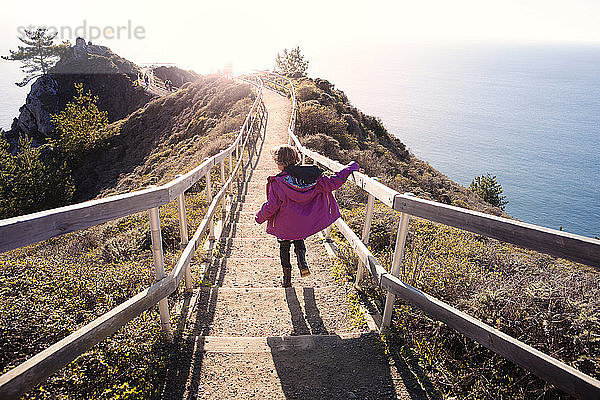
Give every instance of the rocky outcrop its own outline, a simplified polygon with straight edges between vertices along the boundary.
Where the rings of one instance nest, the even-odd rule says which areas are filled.
[[[62,74],[123,74],[127,75],[133,79],[137,79],[137,73],[141,70],[134,63],[121,57],[112,51],[107,47],[98,45],[94,45],[90,43],[86,44],[83,39],[78,38],[75,45],[70,48],[67,52],[50,71],[51,73]]]
[[[18,118],[15,118],[11,127],[11,131],[7,132],[7,136],[11,133],[23,133],[37,141],[39,141],[51,134],[53,130],[48,109],[54,109],[52,100],[57,99],[59,90],[57,82],[51,76],[42,76],[32,84],[30,92],[26,99],[26,103],[19,110],[20,114]]]
[[[123,118],[148,102],[153,97],[136,84],[139,68],[133,63],[115,54],[108,47],[84,43],[84,39],[77,39],[76,45],[72,46],[47,75],[40,77],[34,82],[23,106],[19,109],[20,115],[14,119],[11,128],[5,135],[13,149],[20,135],[26,135],[31,138],[34,146],[42,144],[52,135],[55,129],[51,121],[51,116],[63,110],[75,93],[74,83],[83,83],[84,89],[90,91],[99,98],[98,104],[100,109],[108,112],[109,121],[113,122]]]

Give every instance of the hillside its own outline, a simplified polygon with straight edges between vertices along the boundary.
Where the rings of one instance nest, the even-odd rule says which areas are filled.
[[[142,108],[109,126],[110,136],[87,155],[81,167],[73,171],[76,190],[76,199],[80,200],[133,190],[152,184],[163,183],[201,163],[203,158],[214,154],[228,145],[233,133],[237,132],[253,100],[253,96],[248,86],[242,85],[214,76],[202,76],[192,83],[187,83],[177,92],[151,101]]]
[[[596,378],[600,378],[600,322],[595,316],[600,309],[600,286],[597,271],[592,268],[510,245],[496,240],[416,218],[411,218],[400,279],[492,326]],[[364,114],[351,105],[344,93],[323,79],[295,79],[299,104],[297,132],[303,144],[343,163],[356,160],[365,172],[400,192],[411,192],[422,198],[493,214],[506,216],[501,210],[488,204],[467,189],[459,185],[407,151],[401,141],[388,133],[379,120]],[[571,399],[565,393],[440,323],[431,319],[398,298],[394,305],[396,317],[389,332],[383,339],[394,361],[407,366],[418,379],[423,389],[434,398],[475,398],[498,399],[530,398]],[[376,203],[368,246],[381,263],[389,269],[391,265],[399,215],[387,207]],[[344,220],[357,232],[361,232],[365,217],[366,194],[360,189],[347,184],[336,192]],[[383,292],[367,278],[360,293],[360,301],[371,310],[383,312]],[[348,281],[354,281],[358,259],[338,232],[333,234],[343,255],[342,262]]]
[[[159,66],[153,69],[154,75],[163,81],[170,80],[174,86],[178,87],[183,85],[188,82],[193,82],[201,76],[192,71],[186,71],[174,66]]]
[[[129,174],[154,148],[163,138],[171,133],[173,124],[182,124],[187,127],[199,123],[194,119],[203,119],[202,125],[187,130],[190,136],[206,132],[220,121],[224,111],[215,109],[215,103],[203,98],[218,92],[219,96],[229,96],[232,89],[222,82],[212,84],[205,81],[198,87],[180,91],[165,101],[159,98],[157,91],[147,92],[138,83],[138,74],[142,71],[135,64],[119,56],[106,47],[89,43],[80,38],[69,48],[49,73],[34,82],[18,117],[14,119],[11,130],[0,136],[0,219],[61,206],[88,199],[113,186],[120,174]],[[175,67],[159,67],[155,69],[183,86],[201,78],[198,74]],[[126,119],[133,113],[154,100],[161,101],[151,106],[147,114],[138,114],[130,120]],[[240,92],[230,98],[219,98],[228,107],[232,107],[239,97],[249,94]],[[192,112],[185,108],[192,102],[198,103]],[[164,105],[168,113],[157,112]],[[236,119],[235,109],[228,118]],[[145,175],[145,182],[155,179]],[[132,145],[135,151],[123,150]],[[70,148],[67,142],[78,145]],[[95,121],[93,128],[87,121]],[[229,127],[224,119],[222,126]],[[67,126],[78,127],[70,130]]]

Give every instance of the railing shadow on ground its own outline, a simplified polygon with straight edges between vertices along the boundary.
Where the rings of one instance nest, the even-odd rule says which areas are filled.
[[[166,374],[162,385],[161,398],[170,399],[195,399],[199,392],[200,377],[205,353],[203,349],[205,339],[210,333],[210,327],[214,319],[219,290],[225,276],[222,272],[224,267],[221,263],[227,257],[219,257],[208,264],[204,273],[201,286],[194,295],[194,301],[188,301],[189,306],[181,314],[179,330],[174,343]],[[232,217],[222,231],[226,232],[229,227],[236,224]],[[196,316],[194,321],[187,320],[188,315],[195,312]],[[192,324],[188,332],[184,332],[186,324]],[[223,255],[227,255],[228,250],[219,249]],[[231,215],[235,212],[232,206]]]
[[[202,279],[202,285],[197,291],[193,298],[189,296],[185,298],[178,324],[178,330],[171,348],[171,355],[165,376],[161,386],[161,398],[170,399],[196,399],[200,391],[199,383],[205,354],[204,347],[205,337],[209,335],[211,325],[214,319],[219,290],[223,283],[227,267],[225,262],[230,254],[232,241],[230,239],[235,232],[235,227],[239,221],[239,210],[244,197],[247,193],[248,187],[244,183],[252,176],[260,155],[264,141],[266,129],[266,122],[263,129],[259,129],[260,134],[256,135],[255,141],[258,148],[250,154],[244,163],[244,167],[240,172],[241,176],[236,188],[235,200],[232,204],[229,213],[229,217],[224,223],[219,241],[214,244],[214,250],[218,257],[211,258],[207,264]],[[188,321],[187,317],[195,311],[196,317],[194,321]],[[190,331],[186,336],[185,325],[192,323]],[[249,147],[255,147],[253,142]]]

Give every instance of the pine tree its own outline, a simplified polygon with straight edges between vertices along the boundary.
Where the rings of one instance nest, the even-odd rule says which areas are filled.
[[[301,76],[305,76],[306,72],[308,68],[309,61],[304,59],[299,46],[288,51],[288,48],[284,49],[282,53],[278,53],[276,57],[276,64],[275,69],[280,73],[287,75]]]
[[[57,130],[58,136],[52,143],[71,161],[76,161],[100,139],[105,136],[105,129],[108,124],[108,113],[99,109],[97,105],[98,97],[92,95],[90,91],[85,92],[82,83],[75,83],[76,94],[71,102],[67,104],[65,109],[59,113],[52,116],[51,118]]]
[[[18,39],[27,46],[18,46],[18,51],[9,50],[10,56],[2,56],[3,59],[11,61],[21,61],[22,64],[21,69],[26,75],[22,81],[15,84],[18,86],[24,86],[34,79],[47,73],[50,68],[54,65],[69,46],[69,42],[64,42],[58,46],[53,43],[57,33],[51,33],[47,32],[47,28],[39,28],[35,30],[25,30],[26,37]]]
[[[468,188],[491,205],[498,207],[503,210],[508,202],[506,196],[502,195],[503,191],[502,186],[498,183],[495,174],[493,177],[491,174],[487,173],[488,174],[475,177]]]

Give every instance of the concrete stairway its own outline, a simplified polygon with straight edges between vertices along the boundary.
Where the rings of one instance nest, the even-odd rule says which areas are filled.
[[[189,306],[189,312],[183,332],[182,348],[177,369],[172,372],[164,394],[165,398],[234,399],[350,399],[408,398],[408,394],[396,372],[391,369],[377,335],[364,324],[357,324],[351,319],[345,288],[334,280],[331,273],[332,264],[321,239],[315,236],[306,240],[308,261],[313,275],[301,279],[293,256],[292,288],[280,288],[281,270],[277,240],[265,232],[265,226],[254,223],[254,216],[265,199],[266,177],[278,173],[269,153],[270,147],[287,142],[286,128],[289,118],[289,100],[267,90],[264,100],[269,112],[266,136],[252,170],[248,172],[241,202],[236,205],[231,223],[226,225],[214,252],[215,258],[206,271],[204,280],[209,286],[196,289]]]

